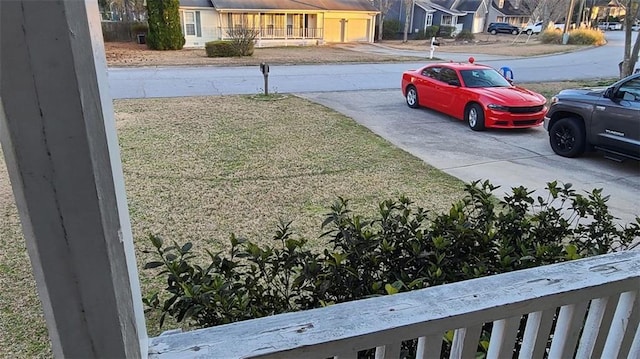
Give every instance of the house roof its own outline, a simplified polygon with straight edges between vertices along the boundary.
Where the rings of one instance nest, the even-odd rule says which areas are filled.
[[[415,0],[415,4],[428,11],[439,11],[447,13],[452,15],[456,15],[461,16],[466,15],[466,12],[462,12],[455,9],[452,9],[444,5],[451,5],[456,0],[434,0],[430,1],[426,0]]]
[[[447,9],[453,9],[455,4],[456,0],[429,0],[431,3]]]
[[[180,0],[180,6],[187,7],[213,7],[213,5],[210,0]]]
[[[430,10],[434,11],[436,10],[455,15],[461,16],[466,15],[467,12],[473,12],[477,11],[483,0],[416,0],[415,4],[428,11]]]
[[[354,11],[362,11],[379,12],[369,0],[210,0],[215,8],[219,10],[331,10]],[[190,1],[204,1],[202,0],[187,0]]]
[[[525,16],[528,14],[521,8],[515,8],[512,3],[508,0],[504,0],[504,6],[501,8],[499,8],[497,2],[494,0],[492,2],[492,7],[493,7],[501,13],[508,16]]]
[[[474,12],[478,10],[483,1],[484,0],[461,0],[456,7],[456,10],[467,12]]]

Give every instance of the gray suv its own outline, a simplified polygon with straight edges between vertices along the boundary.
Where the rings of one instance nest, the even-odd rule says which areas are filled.
[[[552,149],[556,154],[566,157],[576,157],[591,149],[599,150],[605,152],[607,158],[620,161],[626,158],[640,160],[640,74],[635,74],[618,81],[605,89],[571,89],[562,91],[552,98],[549,110],[545,118],[544,125],[548,132]]]

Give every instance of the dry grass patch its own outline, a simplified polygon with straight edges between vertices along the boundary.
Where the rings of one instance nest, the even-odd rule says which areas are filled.
[[[418,57],[375,54],[352,51],[329,45],[304,47],[300,46],[269,48],[255,48],[253,56],[246,57],[214,58],[207,57],[204,49],[186,49],[174,51],[161,51],[149,50],[145,45],[141,45],[131,42],[109,42],[104,44],[108,66],[124,67],[129,66],[203,66],[207,65],[216,66],[244,66],[257,65],[263,62],[275,64],[312,64],[335,63],[366,63],[416,61]]]
[[[279,219],[292,222],[296,232],[309,239],[311,246],[319,250],[325,246],[319,238],[320,226],[329,205],[340,196],[351,199],[355,209],[367,213],[372,213],[380,200],[405,194],[424,206],[438,211],[448,209],[449,205],[461,196],[461,182],[432,168],[416,158],[396,148],[353,121],[331,110],[299,98],[281,95],[271,102],[260,96],[208,97],[179,99],[128,100],[116,102],[117,121],[135,240],[139,249],[151,248],[146,235],[154,233],[179,242],[191,241],[202,254],[205,248],[215,251],[225,247],[232,232],[260,243],[270,242]],[[146,270],[142,275],[145,293],[159,288],[161,282]],[[149,320],[149,330],[157,333],[157,320]],[[138,257],[140,266],[150,257],[139,252]]]

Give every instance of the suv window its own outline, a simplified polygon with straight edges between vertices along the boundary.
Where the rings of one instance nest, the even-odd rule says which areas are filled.
[[[619,87],[616,97],[622,98],[622,99],[634,102],[640,103],[640,78],[635,78],[625,83]]]

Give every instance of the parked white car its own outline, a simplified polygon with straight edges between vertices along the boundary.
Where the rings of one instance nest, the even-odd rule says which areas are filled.
[[[601,30],[606,31],[621,30],[624,28],[623,27],[622,23],[616,22],[603,22],[598,24],[598,28]]]
[[[528,35],[534,34],[538,34],[543,31],[542,30],[543,23],[544,22],[541,21],[533,23],[529,23],[523,28],[522,28],[521,32],[525,33]],[[564,24],[553,24],[553,28],[554,28],[561,31],[564,29]]]

